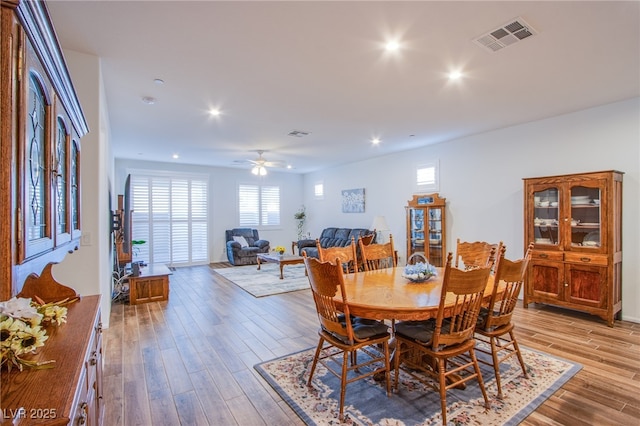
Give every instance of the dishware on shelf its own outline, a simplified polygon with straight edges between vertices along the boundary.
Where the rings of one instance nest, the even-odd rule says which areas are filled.
[[[537,204],[541,207],[548,207],[550,204],[550,202],[548,201],[541,201]]]
[[[550,206],[552,207],[556,207],[558,206],[558,202],[556,201],[552,201],[554,202],[550,202]]]
[[[552,242],[550,238],[535,238],[534,242],[540,244],[552,244]]]
[[[595,205],[600,205],[600,199],[594,199],[593,202]]]
[[[580,220],[572,219],[571,222],[571,226],[578,226],[580,222]]]
[[[571,196],[571,204],[574,205],[584,205],[591,204],[591,200],[589,195],[584,195],[580,196]]]
[[[600,243],[600,232],[596,231],[587,234],[584,238],[582,244],[586,246],[598,246]]]

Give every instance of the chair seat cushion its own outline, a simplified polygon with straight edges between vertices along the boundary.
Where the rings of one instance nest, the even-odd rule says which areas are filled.
[[[351,322],[354,334],[359,339],[368,339],[381,336],[388,334],[388,326],[380,321],[369,319],[351,316]],[[346,338],[346,336],[339,335],[335,333],[330,333],[335,337],[345,343],[349,343]],[[345,325],[346,323],[344,315],[340,315],[338,318],[339,322]]]
[[[476,328],[484,329],[486,327],[484,327],[486,323],[487,318],[489,315],[489,309],[485,307],[482,307],[479,313],[478,320],[477,318]],[[497,326],[493,326],[488,329],[485,330],[487,331],[492,331],[497,328]],[[494,312],[493,315],[498,317],[499,313],[500,312]]]
[[[395,324],[395,333],[398,335],[425,343],[429,342],[432,338],[435,328],[435,320],[431,319],[430,320],[418,321],[403,321]]]

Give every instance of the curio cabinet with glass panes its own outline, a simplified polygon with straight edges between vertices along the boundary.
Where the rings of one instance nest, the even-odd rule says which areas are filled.
[[[441,198],[437,194],[414,195],[405,208],[407,217],[407,258],[416,253],[423,253],[428,260],[430,264],[440,267],[445,266],[443,262],[446,256],[445,213],[445,206],[446,198]]]

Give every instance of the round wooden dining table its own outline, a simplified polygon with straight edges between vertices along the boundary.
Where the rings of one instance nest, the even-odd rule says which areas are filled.
[[[404,267],[389,268],[348,274],[344,274],[344,279],[347,303],[351,314],[360,317],[381,320],[387,319],[402,320],[423,320],[436,317],[439,305],[444,273],[444,268],[437,268],[437,274],[426,282],[420,283],[413,283],[402,276]],[[485,292],[485,301],[489,301],[493,292],[494,280],[493,275],[490,275]],[[341,297],[337,294],[336,301],[342,303]],[[446,308],[449,303],[445,301],[445,316],[447,316]],[[455,296],[448,294],[452,303]]]

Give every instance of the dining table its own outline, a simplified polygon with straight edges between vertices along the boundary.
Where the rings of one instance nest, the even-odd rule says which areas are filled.
[[[422,282],[413,282],[403,276],[404,266],[359,272],[344,275],[346,299],[351,315],[378,320],[424,320],[436,317],[438,312],[445,268],[436,268],[436,274],[426,281]],[[484,294],[485,303],[490,301],[494,285],[494,276],[490,274]],[[452,305],[455,297],[452,293],[446,296],[451,302],[445,301],[445,318],[447,314],[447,305]],[[338,304],[342,304],[342,297],[338,294],[335,299]]]

